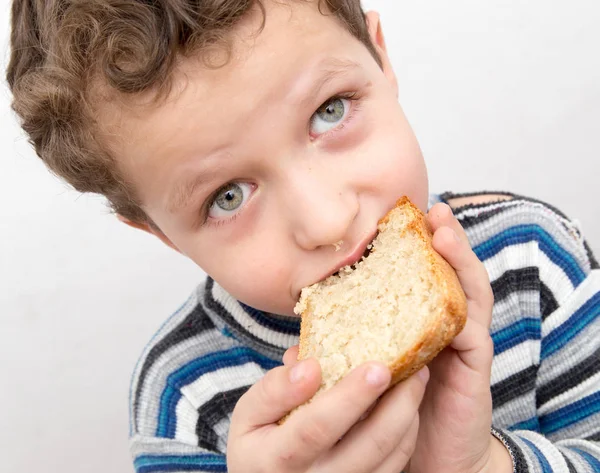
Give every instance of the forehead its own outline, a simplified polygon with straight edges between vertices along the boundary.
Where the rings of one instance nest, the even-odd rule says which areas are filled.
[[[268,115],[273,104],[288,102],[313,79],[308,72],[317,68],[325,75],[336,69],[347,67],[356,62],[357,54],[369,57],[367,50],[343,27],[335,16],[321,13],[316,2],[276,2],[266,1],[265,6],[265,24],[261,30],[262,12],[254,11],[240,22],[228,37],[231,47],[229,58],[221,67],[208,68],[202,58],[180,58],[173,76],[173,85],[170,95],[156,107],[148,95],[109,101],[102,105],[101,122],[118,161],[118,165],[138,189],[141,199],[146,201],[145,189],[156,188],[160,183],[148,184],[158,175],[167,176],[166,170],[180,165],[182,156],[213,154],[219,146],[247,128],[249,115],[260,113]]]

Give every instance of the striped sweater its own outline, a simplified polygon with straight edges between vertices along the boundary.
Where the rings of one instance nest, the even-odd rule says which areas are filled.
[[[494,343],[494,358],[492,370],[493,432],[509,449],[516,472],[544,473],[553,472],[600,472],[600,270],[577,225],[551,206],[529,198],[508,194],[513,200],[454,208],[455,214],[465,229],[474,250],[488,271],[495,297],[491,332]],[[130,446],[136,472],[226,472],[226,444],[232,411],[239,398],[269,370],[281,364],[284,351],[298,342],[299,320],[258,311],[235,300],[211,278],[207,278],[176,313],[164,324],[146,347],[134,371],[130,399]],[[460,196],[447,193],[431,199],[445,201]]]

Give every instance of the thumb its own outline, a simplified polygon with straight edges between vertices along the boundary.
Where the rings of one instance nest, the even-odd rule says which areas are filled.
[[[297,363],[292,366],[281,366],[271,370],[259,381],[250,388],[239,400],[233,412],[231,428],[236,430],[235,435],[243,435],[262,426],[275,423],[291,411],[309,400],[317,391],[321,382],[321,371],[317,359],[311,358]]]

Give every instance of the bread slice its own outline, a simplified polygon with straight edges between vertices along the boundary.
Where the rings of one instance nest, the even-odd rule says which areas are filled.
[[[467,307],[465,295],[454,270],[432,247],[432,233],[424,214],[404,196],[378,223],[378,233],[371,246],[369,254],[351,267],[347,266],[327,279],[303,289],[294,311],[302,316],[299,352],[299,360],[314,357],[319,361],[322,371],[322,382],[319,392],[330,388],[353,369],[365,362],[375,360],[385,363],[392,372],[392,385],[405,379],[431,361],[462,329],[466,323]]]

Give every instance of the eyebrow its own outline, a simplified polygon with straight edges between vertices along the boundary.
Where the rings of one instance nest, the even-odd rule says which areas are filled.
[[[314,100],[315,94],[308,93],[312,90],[318,91],[337,78],[362,67],[358,63],[349,59],[329,57],[323,60],[316,65],[313,70],[318,71],[318,77],[314,80],[311,78],[308,82],[308,87],[303,87],[297,95],[302,97],[298,102],[301,107],[305,107],[310,102]],[[196,193],[197,189],[203,185],[207,180],[204,173],[182,181],[174,189],[169,195],[167,199],[167,211],[172,214],[179,212],[182,208],[186,208]],[[314,73],[310,75],[314,78]],[[306,82],[302,80],[304,86]]]

